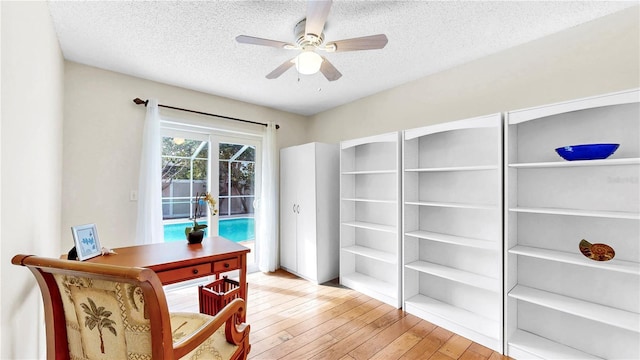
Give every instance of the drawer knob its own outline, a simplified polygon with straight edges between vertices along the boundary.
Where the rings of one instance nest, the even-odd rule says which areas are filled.
[[[193,274],[198,274],[198,269],[194,269],[192,270]]]
[[[230,266],[230,264],[229,263],[225,263],[224,266],[225,268],[229,268]]]

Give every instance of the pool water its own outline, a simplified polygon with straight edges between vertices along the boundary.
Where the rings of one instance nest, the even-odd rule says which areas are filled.
[[[234,218],[230,219],[223,219],[219,220],[219,234],[220,236],[235,242],[249,241],[255,239],[255,229],[254,218]],[[185,236],[184,229],[192,224],[191,222],[183,222],[185,223],[165,224],[164,227],[164,236],[165,242],[180,241],[185,241]],[[205,229],[205,237],[208,236],[208,228]]]

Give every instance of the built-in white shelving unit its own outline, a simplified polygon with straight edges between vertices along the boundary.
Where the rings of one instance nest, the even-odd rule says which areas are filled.
[[[634,90],[507,113],[505,125],[505,325],[505,349],[508,356],[518,359],[530,358],[551,359],[636,359],[640,357],[640,91]],[[554,148],[585,143],[619,143],[620,147],[610,158],[602,160],[566,161],[556,154]],[[600,262],[589,259],[581,254],[578,244],[583,239],[595,243],[606,243],[615,249],[613,260]]]
[[[340,189],[341,193],[340,228],[340,283],[398,308],[401,308],[401,258],[400,231],[401,226],[400,181],[400,158],[401,140],[400,133],[395,132],[386,134],[342,142],[340,159],[341,173]]]
[[[500,352],[503,350],[502,325],[503,320],[502,217],[502,115],[493,115],[429,126],[405,131],[403,145],[403,274],[404,310]]]

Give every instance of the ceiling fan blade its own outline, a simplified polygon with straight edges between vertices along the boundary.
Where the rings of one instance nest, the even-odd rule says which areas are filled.
[[[362,37],[342,40],[330,42],[326,44],[326,48],[330,48],[335,45],[335,52],[354,51],[363,50],[380,49],[385,47],[388,42],[386,35],[382,34],[379,34]]]
[[[307,3],[307,9],[305,30],[305,34],[313,34],[320,38],[327,18],[332,4],[332,0],[324,0],[320,1],[316,0],[309,0]]]
[[[323,61],[321,65],[320,70],[327,80],[332,81],[338,80],[342,75],[325,57],[322,57]]]
[[[294,58],[291,59],[286,61],[279,66],[266,76],[267,79],[273,79],[277,78],[285,72],[294,65]]]
[[[288,43],[279,41],[260,38],[242,35],[236,36],[236,41],[239,43],[267,46],[279,48],[284,48],[290,46],[295,48],[295,45]]]

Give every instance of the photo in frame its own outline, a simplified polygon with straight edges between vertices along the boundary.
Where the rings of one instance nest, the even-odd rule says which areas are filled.
[[[96,256],[101,255],[102,251],[97,232],[96,224],[85,224],[87,225],[72,226],[71,228],[73,236],[78,259],[81,261],[92,258]]]

